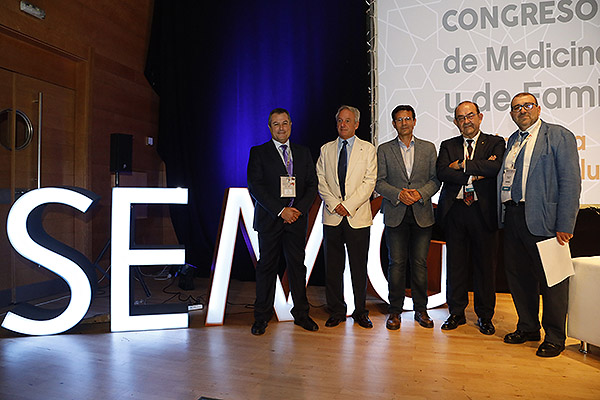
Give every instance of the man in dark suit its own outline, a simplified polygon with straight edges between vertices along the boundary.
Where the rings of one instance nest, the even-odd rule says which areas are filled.
[[[292,124],[288,110],[277,108],[270,112],[268,124],[273,140],[251,148],[247,171],[248,188],[255,202],[254,229],[258,232],[260,256],[256,268],[256,297],[254,314],[255,321],[251,329],[253,335],[263,335],[273,312],[275,287],[282,251],[286,261],[288,278],[294,306],[291,311],[294,318],[294,323],[309,331],[318,331],[318,326],[309,316],[309,305],[306,294],[305,244],[308,222],[308,212],[317,194],[317,179],[312,158],[308,148],[289,142]]]
[[[434,220],[431,198],[439,189],[440,185],[435,172],[436,151],[433,143],[413,137],[413,130],[416,124],[416,116],[413,107],[408,105],[399,105],[392,112],[392,125],[398,134],[397,138],[378,146],[378,170],[376,191],[383,196],[382,211],[384,215],[385,235],[389,258],[388,271],[389,303],[389,314],[386,324],[387,329],[396,330],[400,328],[400,315],[404,309],[406,270],[410,259],[411,293],[413,301],[414,318],[422,327],[433,328],[434,324],[427,312],[427,258]]]
[[[508,334],[503,338],[506,343],[516,344],[540,340],[539,295],[543,297],[543,310],[542,325],[546,336],[535,354],[541,357],[556,357],[563,351],[566,337],[565,329],[568,300],[568,278],[550,287],[547,282],[536,243],[554,237],[560,245],[567,244],[572,237],[579,207],[579,198],[581,190],[581,180],[576,138],[569,130],[559,125],[545,123],[539,117],[541,109],[535,96],[529,93],[519,93],[512,99],[510,115],[519,129],[510,136],[502,169],[498,176],[498,190],[501,207],[499,216],[504,225],[504,257],[507,280],[519,318],[516,331]]]
[[[491,335],[496,331],[492,322],[495,306],[495,277],[498,241],[496,179],[501,166],[505,148],[504,138],[483,133],[479,129],[483,116],[477,104],[470,101],[464,101],[455,108],[454,121],[462,135],[441,142],[437,165],[437,177],[443,184],[437,208],[437,220],[444,231],[447,247],[447,299],[450,315],[440,329],[451,330],[466,323],[465,312],[468,302],[469,265],[471,260],[473,269],[474,308],[478,318],[477,324],[481,333]]]

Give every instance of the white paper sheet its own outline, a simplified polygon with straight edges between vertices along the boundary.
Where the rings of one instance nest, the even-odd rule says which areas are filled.
[[[570,276],[574,275],[574,271],[568,243],[561,246],[555,237],[538,242],[537,245],[546,277],[548,286],[551,287],[561,282]]]

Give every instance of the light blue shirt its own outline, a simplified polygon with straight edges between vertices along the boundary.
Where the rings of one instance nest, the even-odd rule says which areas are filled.
[[[353,136],[347,139],[342,139],[338,135],[338,161],[339,159],[339,155],[343,145],[343,140],[347,141],[346,151],[347,149],[347,165],[349,165],[349,160],[354,142],[356,137],[354,134]]]

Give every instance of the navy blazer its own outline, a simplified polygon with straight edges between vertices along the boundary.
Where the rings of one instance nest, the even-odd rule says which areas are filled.
[[[474,181],[473,185],[477,196],[479,206],[486,225],[490,230],[498,229],[497,218],[497,211],[496,178],[502,166],[505,149],[505,140],[501,137],[480,132],[472,159],[466,162],[466,170],[455,170],[449,167],[452,162],[464,159],[464,140],[462,135],[445,140],[441,144],[437,164],[437,177],[443,184],[436,211],[436,221],[443,227],[445,218],[460,190],[467,182],[470,175],[481,176],[485,178]],[[488,160],[493,155],[497,156],[495,160]]]
[[[531,234],[538,236],[555,236],[557,232],[573,233],[579,206],[579,201],[581,189],[581,180],[579,160],[576,139],[573,133],[559,125],[546,123],[542,121],[532,155],[527,179],[525,197],[525,215],[527,226]],[[517,139],[518,130],[509,137],[507,148],[510,149]],[[503,167],[498,174],[497,185],[499,200],[503,171]],[[503,223],[504,205],[497,208],[501,228]]]
[[[291,198],[281,198],[280,187],[281,176],[287,176],[287,171],[279,152],[274,142],[270,140],[262,145],[251,147],[247,170],[247,180],[249,192],[255,201],[255,210],[253,227],[258,233],[283,228],[283,219],[278,216],[284,207],[288,206]],[[308,220],[308,212],[314,201],[317,194],[317,178],[313,161],[309,149],[304,146],[295,144],[290,142],[291,151],[293,159],[293,174],[296,178],[296,197],[292,206],[296,208],[302,213],[302,217],[296,223],[290,224],[290,227],[306,228]]]

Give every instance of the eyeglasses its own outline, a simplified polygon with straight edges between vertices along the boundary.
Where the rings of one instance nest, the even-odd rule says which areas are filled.
[[[406,117],[400,117],[395,120],[396,122],[401,123],[403,122],[401,121],[409,122],[413,120],[413,118],[408,116]]]
[[[474,119],[474,118],[477,114],[470,112],[472,113],[470,113],[466,115],[460,115],[455,117],[456,121],[459,123],[463,123],[465,120],[466,119],[470,121]]]
[[[523,104],[517,104],[511,107],[511,111],[514,112],[519,112],[523,108],[528,111],[532,110],[535,107],[537,107],[537,104],[533,103],[525,103]]]

